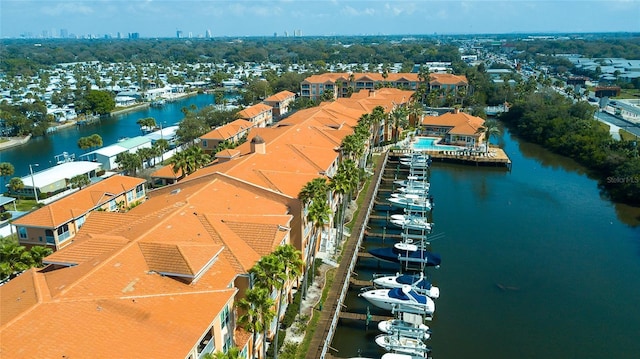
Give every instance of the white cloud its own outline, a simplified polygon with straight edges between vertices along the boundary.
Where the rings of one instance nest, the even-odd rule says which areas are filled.
[[[46,5],[41,8],[41,12],[46,15],[53,16],[57,16],[67,14],[76,14],[89,15],[94,13],[94,9],[90,6],[89,7],[87,2],[63,2],[61,3],[57,3],[54,5]]]

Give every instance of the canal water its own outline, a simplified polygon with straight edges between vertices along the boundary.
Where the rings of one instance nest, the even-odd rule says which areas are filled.
[[[88,125],[65,128],[41,137],[32,138],[27,144],[0,151],[0,162],[9,162],[15,166],[15,176],[24,176],[29,174],[29,164],[38,164],[38,167],[33,167],[35,172],[57,165],[55,156],[66,152],[70,155],[74,153],[77,159],[84,152],[77,147],[77,139],[97,133],[102,137],[105,146],[113,144],[122,138],[142,135],[140,128],[136,123],[140,118],[153,117],[158,125],[162,124],[165,127],[175,125],[185,117],[181,110],[185,107],[190,108],[193,104],[199,109],[214,103],[214,94],[200,94],[172,102],[168,102],[163,107],[157,108],[153,107],[103,118],[98,122]],[[4,188],[4,179],[0,178],[0,188]]]
[[[496,168],[472,167],[434,162],[431,172],[431,193],[434,197],[432,250],[442,255],[441,268],[426,270],[441,291],[433,321],[426,323],[434,330],[429,345],[434,359],[488,358],[639,358],[640,348],[640,210],[612,203],[601,197],[596,180],[589,178],[584,168],[572,161],[515,138],[506,131],[499,141],[514,163],[512,172]],[[378,359],[384,352],[372,342],[378,333],[375,322],[366,329],[363,321],[342,320],[330,346],[338,351],[330,353],[338,357],[361,356]],[[373,273],[394,273],[398,267],[371,259],[360,259],[356,269],[358,280],[370,279]],[[360,289],[352,286],[345,304],[348,312],[366,313],[368,303],[357,295]],[[364,247],[369,248],[382,245],[379,241],[365,240]],[[369,222],[370,230],[379,230],[384,224]],[[390,314],[370,306],[371,314]],[[383,210],[373,215],[385,215]]]

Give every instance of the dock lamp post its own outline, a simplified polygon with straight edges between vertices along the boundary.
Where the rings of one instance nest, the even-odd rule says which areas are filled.
[[[32,166],[38,167],[40,165],[36,163],[37,164],[29,164],[31,178],[32,182],[32,186],[34,193],[36,204],[38,203],[37,189],[35,185],[34,176]]]

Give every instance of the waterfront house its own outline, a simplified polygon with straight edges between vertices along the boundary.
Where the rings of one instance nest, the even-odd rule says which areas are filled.
[[[412,90],[416,90],[420,83],[417,73],[390,73],[386,74],[378,73],[323,73],[325,74],[312,75],[301,82],[301,96],[316,100],[321,99],[326,91],[331,91],[334,98],[343,97],[348,97],[353,93],[363,90],[373,90],[382,87],[391,87]],[[447,73],[431,73],[429,83],[429,91],[452,91],[456,92],[463,89],[468,89],[469,85],[468,81],[464,75],[455,75]]]
[[[134,138],[123,139],[112,145],[103,147],[99,149],[89,152],[80,156],[82,158],[88,161],[99,162],[104,170],[113,170],[119,168],[119,166],[116,161],[117,155],[125,152],[134,153],[141,148],[148,148],[152,147],[152,140],[150,137],[142,136],[132,137]]]
[[[30,270],[0,288],[0,293],[8,305],[2,307],[1,337],[13,339],[0,341],[0,352],[10,357],[78,357],[197,358],[214,351],[226,352],[233,345],[240,349],[242,358],[252,358],[251,335],[236,327],[236,321],[241,312],[234,310],[234,304],[251,285],[248,270],[262,257],[272,252],[277,246],[300,240],[299,221],[301,210],[297,199],[221,174],[214,173],[151,192],[148,201],[126,213],[94,212],[88,219],[73,244],[45,258],[46,270]],[[261,348],[262,333],[256,333],[257,351]],[[68,340],[59,340],[59,332],[64,332]],[[291,290],[292,281],[286,285],[287,292]]]
[[[283,116],[289,112],[289,107],[295,99],[295,93],[288,91],[281,91],[263,100],[263,103],[267,105],[272,107],[273,117],[275,118],[279,118]]]
[[[344,97],[348,97],[353,93],[363,90],[372,90],[380,87],[384,85],[388,85],[392,87],[413,90],[417,89],[419,83],[418,74],[412,73],[389,73],[385,75],[381,73],[326,73],[322,74],[314,75],[308,77],[301,82],[301,96],[316,100],[321,99],[326,91],[331,91],[333,94],[333,98]]]
[[[442,143],[461,146],[476,147],[481,145],[484,141],[484,135],[480,130],[484,123],[482,118],[470,115],[464,112],[454,111],[438,116],[426,116],[423,120],[421,133],[430,136],[435,136],[443,138]]]
[[[342,155],[340,147],[343,139],[352,133],[361,116],[379,105],[387,110],[409,98],[412,92],[393,89],[382,89],[373,93],[368,91],[351,99],[342,99],[297,112],[273,127],[254,127],[248,133],[248,141],[237,147],[230,157],[199,170],[177,183],[148,193],[148,201],[124,213],[93,211],[74,239],[74,243],[44,259],[48,267],[40,271],[30,270],[0,288],[3,300],[10,304],[1,308],[0,336],[13,340],[0,340],[0,352],[9,357],[84,357],[199,358],[207,353],[226,350],[233,344],[241,350],[241,358],[249,359],[261,351],[262,333],[247,333],[236,327],[236,319],[243,313],[231,306],[244,296],[251,283],[248,271],[259,259],[283,244],[291,244],[302,251],[303,260],[323,246],[322,242],[312,246],[313,223],[306,216],[308,210],[297,197],[304,185],[316,177],[330,178],[334,175]],[[268,323],[267,336],[272,336],[278,320]],[[295,281],[284,285],[287,300]],[[334,212],[337,207],[336,196],[327,199]],[[275,290],[271,298],[280,298]],[[67,340],[59,340],[63,331]],[[257,347],[250,347],[254,339]]]
[[[18,219],[13,223],[16,227],[20,244],[29,246],[36,245],[46,245],[55,251],[68,245],[93,211],[100,210],[112,212],[123,210],[144,201],[146,195],[145,180],[137,178],[116,175],[107,178],[42,207]]]
[[[68,189],[71,178],[80,175],[85,175],[90,179],[94,179],[101,168],[101,164],[84,161],[71,161],[69,162],[64,162],[50,168],[24,176],[20,178],[24,185],[22,189],[15,191],[10,190],[9,193],[18,196],[24,196],[34,198],[36,197],[41,200],[65,191]]]
[[[258,103],[242,110],[238,114],[239,118],[252,122],[255,126],[260,127],[265,127],[271,125],[273,121],[272,107],[262,103]]]
[[[250,121],[243,119],[238,119],[226,124],[218,127],[204,135],[200,136],[200,140],[199,144],[206,153],[210,154],[215,152],[219,143],[226,141],[230,143],[236,143],[244,136],[245,136],[250,129],[256,126],[256,124]]]

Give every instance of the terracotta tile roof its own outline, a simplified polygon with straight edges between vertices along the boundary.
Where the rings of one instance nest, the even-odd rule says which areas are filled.
[[[453,128],[448,132],[452,134],[471,135],[475,135],[484,123],[484,119],[461,112],[458,113],[448,113],[438,116],[426,116],[423,120],[422,124],[427,125],[449,127]]]
[[[227,140],[250,128],[256,125],[252,122],[248,121],[244,119],[237,119],[227,124],[220,126],[204,135],[200,137],[202,139]]]
[[[290,98],[295,97],[295,93],[288,91],[285,90],[268,97],[263,101],[268,102],[280,102]]]
[[[219,313],[215,309],[221,308],[233,298],[237,289],[228,289],[178,293],[171,292],[149,296],[123,295],[106,298],[97,298],[87,297],[45,302],[32,309],[26,316],[16,319],[12,326],[2,327],[2,339],[0,343],[0,353],[7,358],[81,358],[85,357],[108,358],[181,358],[185,356]],[[60,337],[60,333],[64,333],[64,341]]]
[[[122,237],[99,235],[87,235],[84,240],[77,241],[74,245],[68,246],[48,256],[44,259],[44,263],[52,264],[75,265],[86,262],[90,260],[103,255],[112,253],[124,247],[130,241]]]
[[[129,212],[125,213],[101,211],[93,211],[88,215],[86,220],[82,227],[83,230],[72,240],[78,241],[81,233],[106,233],[115,229],[120,228],[138,217],[138,216]]]
[[[32,226],[36,227],[55,228],[85,214],[99,206],[120,195],[136,188],[136,186],[147,182],[143,179],[119,175],[115,175],[105,179],[32,212],[14,221],[14,225]]]
[[[226,149],[216,153],[215,156],[217,158],[234,158],[240,155],[242,153],[238,150],[234,149]]]
[[[39,303],[38,289],[35,281],[36,269],[32,268],[24,272],[10,281],[11,286],[7,284],[0,286],[0,299],[2,300],[0,314],[0,329],[22,313],[35,306]],[[0,350],[0,355],[3,353]]]
[[[166,165],[157,170],[153,172],[152,172],[150,176],[154,178],[159,178],[174,179],[172,180],[178,179],[181,174],[179,170],[176,174],[173,170],[173,165]]]
[[[430,84],[455,85],[468,85],[468,81],[465,75],[457,75],[445,73],[434,73],[430,75]]]
[[[138,245],[150,270],[166,275],[177,275],[191,278],[195,277],[216,257],[220,254],[222,247],[214,244],[200,244],[184,243],[172,244],[152,242],[139,242]]]
[[[263,113],[268,111],[272,111],[272,107],[262,103],[261,103],[254,105],[242,110],[237,114],[243,119],[251,119]]]
[[[353,73],[353,82],[381,82],[385,81],[390,82],[417,82],[419,81],[417,73],[389,73],[386,79],[384,78],[382,73],[376,72],[372,72],[368,73]],[[351,74],[349,73],[325,73],[323,74],[313,75],[306,78],[303,82],[310,83],[335,83],[339,80],[349,83]]]

